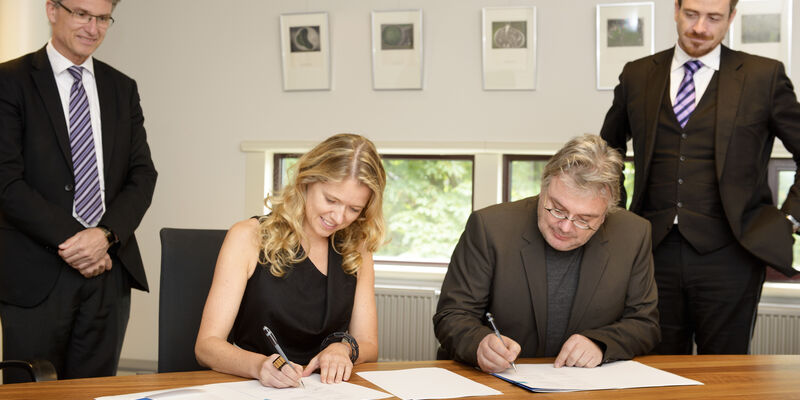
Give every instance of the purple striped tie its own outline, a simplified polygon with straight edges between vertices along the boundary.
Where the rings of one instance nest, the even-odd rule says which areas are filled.
[[[75,183],[74,202],[75,210],[78,217],[89,226],[95,226],[103,214],[104,208],[101,196],[97,162],[88,100],[85,89],[82,83],[82,67],[73,66],[68,69],[74,80],[70,93],[69,106],[69,135]]]
[[[693,80],[693,74],[702,67],[703,63],[698,60],[691,60],[684,64],[685,75],[680,84],[673,108],[674,112],[679,123],[682,128],[686,125],[692,112],[695,110],[695,88]]]

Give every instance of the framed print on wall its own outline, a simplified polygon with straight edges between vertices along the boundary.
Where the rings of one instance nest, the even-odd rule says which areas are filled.
[[[612,90],[616,85],[625,63],[654,53],[654,2],[649,2],[635,3],[598,4],[596,14],[596,82],[598,90]]]
[[[282,69],[283,91],[309,90],[330,90],[331,85],[330,62],[330,48],[328,18],[327,13],[308,13],[286,14],[280,15]]]
[[[398,89],[423,89],[423,53],[422,30],[422,10],[383,11],[373,11],[371,15],[372,27],[372,63],[373,89],[377,90]]]
[[[536,48],[536,9],[533,5],[525,7],[488,7],[482,9],[482,24],[483,90],[535,90],[536,86],[537,59]]]
[[[739,50],[754,54],[779,60],[784,64],[787,74],[791,74],[792,0],[740,0],[737,6],[737,12],[728,32],[729,46],[733,49]]]

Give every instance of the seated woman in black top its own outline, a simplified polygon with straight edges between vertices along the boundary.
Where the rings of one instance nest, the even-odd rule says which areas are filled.
[[[221,372],[259,379],[264,386],[293,387],[299,385],[300,376],[307,376],[319,369],[322,382],[331,383],[349,379],[353,364],[377,360],[377,320],[374,296],[374,272],[372,254],[382,242],[385,229],[382,211],[382,198],[386,177],[380,158],[373,144],[361,135],[341,134],[329,138],[301,157],[290,172],[290,181],[279,194],[266,198],[271,214],[239,222],[230,229],[221,248],[195,346],[196,357],[201,364]],[[290,362],[282,366],[278,353],[263,331],[264,325],[270,328]]]

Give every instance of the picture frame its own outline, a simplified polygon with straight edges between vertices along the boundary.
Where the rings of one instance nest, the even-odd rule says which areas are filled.
[[[524,6],[522,7],[487,7],[482,9],[482,84],[484,90],[535,90],[537,81],[537,41],[536,6]]]
[[[596,86],[598,90],[612,90],[618,82],[618,77],[626,63],[645,56],[654,54],[655,47],[654,40],[654,2],[600,4],[596,5]]]
[[[371,11],[372,41],[372,77],[374,90],[418,90],[423,89],[423,50],[422,9],[413,9],[411,10]]]
[[[331,77],[330,44],[328,18],[327,12],[315,12],[313,13],[293,13],[280,15],[280,28],[283,90],[288,91],[321,90],[331,90]]]
[[[775,59],[783,62],[787,74],[791,73],[792,0],[740,0],[737,6],[737,11],[728,33],[728,44],[731,49],[740,50],[745,52]]]

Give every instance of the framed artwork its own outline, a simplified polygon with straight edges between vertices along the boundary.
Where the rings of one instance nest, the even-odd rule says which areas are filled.
[[[422,28],[422,12],[419,8],[415,10],[383,11],[373,11],[371,15],[372,35],[372,67],[373,89],[377,90],[398,89],[423,89],[423,51]]]
[[[488,7],[482,9],[482,36],[483,90],[535,90],[537,79],[536,20],[536,9],[533,5],[524,7]]]
[[[598,4],[596,14],[596,84],[598,90],[612,90],[616,85],[625,63],[654,53],[654,2],[641,2],[636,3]]]
[[[728,32],[729,46],[734,49],[750,53],[779,60],[784,64],[787,74],[791,72],[792,0],[740,0],[737,6],[737,12]]]
[[[280,18],[282,69],[283,91],[311,90],[330,90],[331,85],[330,60],[330,46],[328,20],[328,13],[313,13],[281,14]]]

